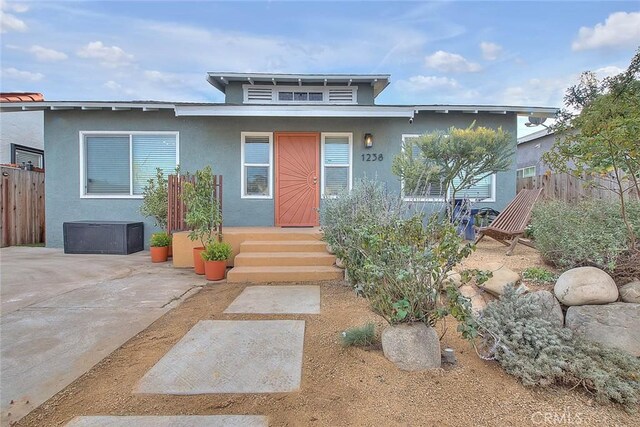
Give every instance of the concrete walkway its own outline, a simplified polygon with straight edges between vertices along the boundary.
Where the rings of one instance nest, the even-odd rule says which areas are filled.
[[[59,391],[187,297],[196,292],[205,281],[190,270],[173,269],[170,263],[151,264],[147,251],[126,256],[104,255],[64,255],[62,250],[39,248],[12,247],[1,249],[0,290],[0,394],[1,426],[19,419]]]

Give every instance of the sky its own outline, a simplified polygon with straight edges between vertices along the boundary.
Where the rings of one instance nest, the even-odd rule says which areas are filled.
[[[205,82],[206,72],[359,73],[391,74],[391,84],[375,101],[380,104],[463,104],[561,107],[565,89],[576,82],[581,72],[591,70],[603,77],[624,71],[640,43],[640,3],[607,1],[499,2],[459,1],[419,2],[415,1],[317,2],[295,1],[65,1],[0,1],[1,62],[0,89],[4,92],[22,91],[43,93],[46,100],[143,100],[224,102],[223,94]],[[521,119],[518,137],[540,129],[524,127]]]

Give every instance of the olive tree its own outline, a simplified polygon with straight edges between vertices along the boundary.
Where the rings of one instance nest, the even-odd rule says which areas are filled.
[[[473,122],[468,128],[451,127],[448,131],[433,131],[407,141],[402,152],[395,157],[392,166],[393,173],[402,178],[405,195],[423,197],[438,191],[443,196],[450,196],[451,204],[455,203],[456,195],[462,191],[470,188],[485,178],[497,172],[511,170],[515,144],[512,136],[500,127],[495,129],[478,126]],[[449,216],[453,215],[453,209],[449,209]]]

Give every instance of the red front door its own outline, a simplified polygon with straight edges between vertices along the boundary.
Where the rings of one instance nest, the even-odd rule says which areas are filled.
[[[275,221],[277,226],[319,226],[319,152],[320,136],[316,133],[276,133],[275,146],[276,179],[275,202]]]

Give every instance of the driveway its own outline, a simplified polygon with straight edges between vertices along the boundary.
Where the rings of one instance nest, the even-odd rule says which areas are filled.
[[[151,264],[148,251],[129,255],[68,255],[57,249],[19,247],[1,248],[0,291],[0,394],[1,425],[6,425],[22,417],[72,382],[112,352],[189,296],[198,291],[205,281],[190,270],[173,269],[171,263]]]

